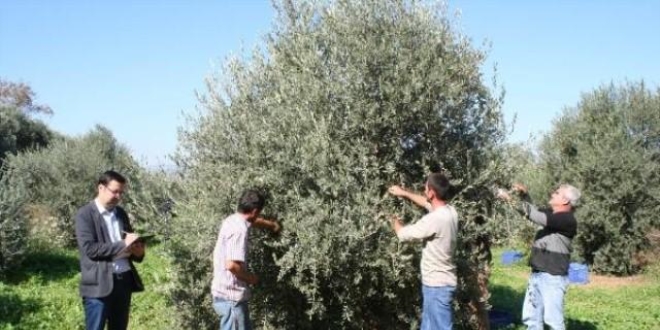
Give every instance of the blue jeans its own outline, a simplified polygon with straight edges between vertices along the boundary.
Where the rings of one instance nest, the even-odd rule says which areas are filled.
[[[83,297],[83,304],[85,316],[85,330],[103,330],[107,322],[107,330],[125,330],[128,326],[132,292],[131,287],[132,276],[130,273],[121,279],[113,278],[113,288],[110,295],[101,298]]]
[[[249,316],[248,306],[246,301],[238,302],[226,300],[221,298],[213,297],[213,308],[220,318],[220,330],[251,330],[252,328]]]
[[[432,287],[430,286],[422,285],[423,306],[422,311],[422,315],[421,330],[439,330],[452,329],[453,324],[452,315],[452,303],[455,287],[451,286]]]
[[[530,276],[523,306],[522,319],[528,330],[544,330],[544,322],[554,330],[565,330],[563,311],[564,296],[567,290],[568,284],[568,276],[554,275],[542,272],[533,272]]]

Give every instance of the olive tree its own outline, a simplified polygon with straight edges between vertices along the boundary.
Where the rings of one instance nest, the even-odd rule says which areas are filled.
[[[642,266],[636,256],[648,246],[646,235],[650,229],[660,226],[657,215],[660,210],[660,179],[658,175],[660,168],[660,89],[651,90],[642,81],[624,84],[603,86],[584,94],[576,106],[568,108],[553,124],[553,129],[545,139],[541,147],[541,163],[547,186],[569,181],[583,190],[582,206],[577,209],[579,227],[576,243],[578,257],[592,265],[595,271],[622,275],[636,273]]]
[[[489,236],[484,225],[491,216],[493,197],[489,187],[500,177],[495,148],[504,136],[499,94],[487,87],[480,69],[487,55],[459,33],[442,5],[413,1],[276,1],[277,18],[263,45],[245,58],[235,58],[208,80],[208,91],[201,97],[200,110],[181,131],[177,163],[184,179],[185,199],[179,202],[172,242],[175,280],[171,301],[178,307],[180,324],[188,328],[214,328],[217,321],[210,307],[210,256],[221,220],[234,211],[238,194],[245,188],[257,186],[270,194],[265,212],[278,219],[285,227],[279,237],[257,232],[251,239],[250,267],[262,277],[250,304],[255,325],[264,329],[391,329],[414,328],[418,325],[420,300],[419,256],[422,244],[400,244],[389,229],[389,215],[397,213],[412,222],[423,215],[420,211],[387,195],[387,188],[394,183],[422,192],[424,180],[431,171],[445,171],[458,189],[452,201],[461,212],[457,257],[460,285],[456,299],[457,323],[464,328],[487,328],[487,281],[489,265]]]

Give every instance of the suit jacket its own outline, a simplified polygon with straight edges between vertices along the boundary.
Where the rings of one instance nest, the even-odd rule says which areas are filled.
[[[105,222],[94,201],[92,201],[77,211],[75,219],[75,228],[80,257],[81,276],[80,287],[80,295],[84,297],[99,298],[108,296],[113,290],[113,276],[112,261],[113,257],[126,247],[123,241],[112,243]],[[133,275],[134,280],[132,291],[135,292],[144,290],[142,282],[132,261],[141,262],[142,258],[131,256],[129,262]],[[128,232],[133,232],[126,212],[118,205],[115,209],[115,217],[122,222],[124,230]]]

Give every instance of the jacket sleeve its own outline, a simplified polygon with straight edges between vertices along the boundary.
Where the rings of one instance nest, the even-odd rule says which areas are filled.
[[[547,213],[540,210],[534,205],[529,194],[525,193],[520,194],[520,199],[519,206],[517,210],[520,214],[524,216],[534,223],[543,226],[547,226]]]
[[[536,224],[543,226],[548,226],[548,213],[541,211],[535,206],[529,202],[523,201],[522,206],[523,212],[527,218]]]
[[[121,221],[123,222],[124,230],[127,232],[134,232],[134,230],[131,224],[127,213],[123,208],[117,207],[117,212],[120,217]],[[131,254],[129,258],[132,261],[139,263],[143,261],[144,257],[144,255],[140,257],[137,257]]]
[[[87,207],[83,207],[75,216],[75,228],[77,243],[82,254],[95,261],[104,260],[111,260],[113,256],[117,255],[121,250],[125,248],[125,244],[122,240],[114,243],[103,243],[99,241],[95,228],[91,213]]]

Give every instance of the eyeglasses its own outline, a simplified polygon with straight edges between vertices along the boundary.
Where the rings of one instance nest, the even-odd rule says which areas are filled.
[[[120,189],[115,190],[111,189],[106,185],[103,185],[105,189],[114,195],[118,195],[119,196],[123,195],[124,191]]]

